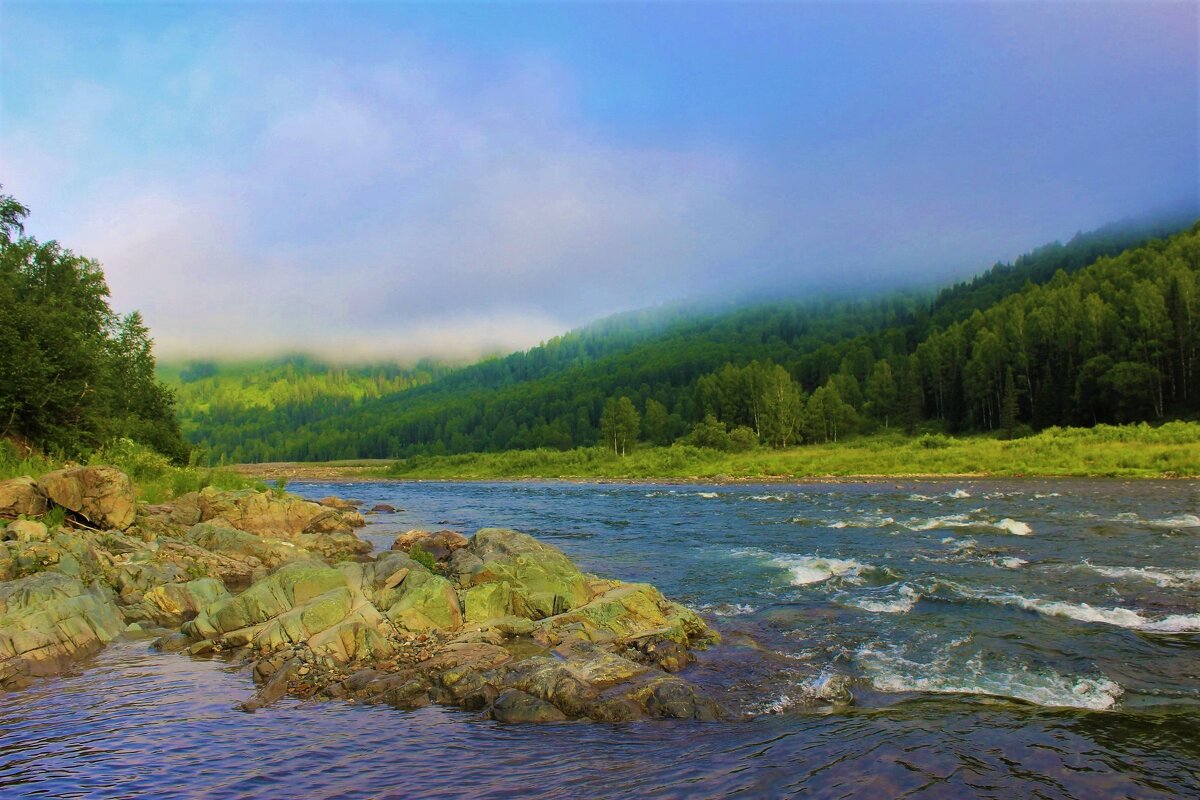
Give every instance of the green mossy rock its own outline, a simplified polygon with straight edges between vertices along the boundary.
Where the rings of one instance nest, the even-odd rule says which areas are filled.
[[[512,593],[509,609],[504,612],[539,620],[586,604],[589,598],[586,577],[561,551],[526,534],[508,529],[485,528],[477,531],[466,548],[455,553],[450,563],[460,586],[473,587],[493,583],[508,583]],[[472,619],[479,620],[483,618],[472,614]]]
[[[236,529],[219,521],[198,523],[188,530],[184,538],[188,542],[211,552],[235,556],[256,558],[267,567],[276,567],[305,556],[306,552],[290,542],[262,537]]]
[[[648,584],[624,584],[608,591],[579,608],[542,621],[539,625],[539,636],[553,643],[570,638],[580,638],[592,641],[604,641],[614,639],[632,639],[648,635],[655,635],[685,646],[710,644],[718,640],[718,634],[710,629],[699,616],[682,605],[668,601],[656,588]]]
[[[74,660],[93,654],[124,631],[126,626],[109,593],[97,584],[87,589],[78,579],[59,573],[46,572],[0,584],[0,686],[19,685],[25,677],[56,674],[68,668]]]
[[[345,578],[338,570],[312,562],[293,562],[253,585],[239,595],[222,599],[209,606],[189,625],[192,629],[184,631],[207,638],[263,623],[332,589],[345,588]]]

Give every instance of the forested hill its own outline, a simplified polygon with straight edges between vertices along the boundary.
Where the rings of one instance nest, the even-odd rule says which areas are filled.
[[[934,295],[901,294],[864,301],[782,302],[719,312],[689,313],[683,308],[623,315],[566,335],[526,352],[408,381],[405,391],[368,393],[337,403],[294,404],[245,408],[200,401],[183,387],[179,395],[186,433],[216,455],[237,461],[310,460],[592,445],[600,441],[605,405],[621,397],[629,398],[641,439],[664,444],[679,438],[721,448],[825,440],[887,425],[922,425],[954,431],[1004,429],[1010,433],[1057,424],[1086,424],[1195,415],[1200,406],[1195,365],[1199,316],[1195,227],[1167,242],[1151,239],[1167,224],[1111,227],[1043,248]],[[235,379],[218,368],[211,389]],[[244,374],[239,382],[263,383]]]

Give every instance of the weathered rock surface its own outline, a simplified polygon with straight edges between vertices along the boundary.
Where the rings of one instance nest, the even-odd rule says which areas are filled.
[[[133,523],[136,511],[136,500],[132,483],[127,475],[114,467],[98,466],[94,467],[79,467],[51,472],[41,476],[37,481],[38,491],[52,502],[82,517],[98,527],[125,530]]]
[[[508,722],[555,721],[583,717],[614,722],[655,716],[714,720],[723,714],[718,705],[685,679],[670,674],[688,666],[690,649],[714,642],[718,638],[694,612],[669,601],[650,585],[598,580],[584,575],[558,549],[513,530],[483,529],[455,551],[443,577],[395,549],[372,561],[327,567],[309,561],[284,566],[239,595],[219,599],[183,627],[193,653],[243,651],[263,687],[245,706],[256,709],[286,694],[304,697],[349,698],[413,708],[435,702],[460,705]],[[424,541],[425,533],[407,541]]]
[[[124,630],[125,624],[110,595],[99,584],[88,588],[75,578],[55,572],[45,572],[0,584],[0,687],[15,688],[24,685],[29,678],[50,675],[64,671],[75,660],[95,653]]]
[[[260,689],[244,706],[256,709],[285,696],[352,699],[412,708],[432,703],[457,705],[505,722],[546,722],[585,718],[614,722],[650,717],[715,719],[722,709],[685,677],[693,652],[718,638],[694,612],[663,597],[654,587],[586,576],[559,549],[514,530],[484,528],[469,538],[451,531],[409,531],[398,538],[394,549],[368,559],[369,546],[352,533],[362,516],[277,493],[206,489],[158,506],[135,505],[127,477],[109,467],[73,469],[7,484],[11,507],[43,509],[56,503],[78,515],[59,528],[24,518],[0,527],[0,688],[13,688],[64,669],[101,648],[131,625],[180,629],[159,639],[159,649],[240,660],[249,666]],[[408,555],[417,546],[435,557],[432,570]]]
[[[8,480],[0,481],[0,517],[11,518],[22,516],[39,516],[47,512],[46,497],[38,491],[36,482],[29,475]]]
[[[341,512],[291,495],[277,496],[273,493],[248,490],[222,493],[211,486],[197,492],[186,494],[175,500],[168,518],[171,524],[188,526],[220,519],[228,527],[262,537],[287,541],[332,560],[370,553],[370,545],[353,534],[352,530],[363,519],[355,511],[352,518]]]
[[[465,548],[470,540],[461,534],[450,530],[441,530],[434,532],[424,530],[414,529],[400,534],[393,543],[391,549],[409,553],[414,547],[418,547],[433,556],[436,561],[442,564],[447,563],[454,551]]]

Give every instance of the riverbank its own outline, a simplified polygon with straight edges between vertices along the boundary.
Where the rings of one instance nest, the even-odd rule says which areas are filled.
[[[1173,422],[1157,427],[1145,425],[1052,428],[1029,437],[1007,440],[985,436],[956,437],[936,434],[909,437],[899,433],[880,434],[838,443],[807,445],[779,450],[760,448],[737,453],[680,445],[668,447],[640,447],[622,458],[600,448],[580,448],[568,451],[534,450],[440,456],[420,456],[394,461],[365,461],[239,465],[233,469],[245,476],[258,479],[349,481],[386,478],[412,480],[486,480],[531,479],[659,481],[768,482],[804,479],[851,480],[974,477],[1106,477],[1171,479],[1200,477],[1200,422]]]

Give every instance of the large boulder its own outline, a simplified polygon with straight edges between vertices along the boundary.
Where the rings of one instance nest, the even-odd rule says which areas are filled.
[[[136,499],[131,481],[125,473],[114,467],[105,466],[64,469],[44,474],[37,481],[38,490],[52,502],[82,517],[98,527],[125,530],[134,522],[136,511]]]
[[[434,532],[419,529],[415,529],[399,534],[390,549],[409,553],[416,547],[432,555],[436,562],[446,565],[454,551],[467,547],[470,540],[461,534],[450,530],[441,530]]]
[[[371,545],[355,536],[352,531],[357,522],[341,512],[293,496],[247,490],[224,492],[208,487],[198,492],[182,495],[174,501],[170,517],[171,524],[192,526],[201,522],[220,520],[229,527],[262,537],[288,541],[331,560],[361,556],[371,551]]]
[[[538,637],[551,645],[570,639],[583,639],[589,641],[631,641],[651,636],[672,641],[684,646],[703,646],[715,641],[718,637],[697,614],[686,607],[668,600],[654,587],[648,584],[623,584],[607,591],[586,604],[567,612],[542,620],[538,625]]]
[[[38,491],[36,482],[29,475],[8,480],[0,481],[0,517],[11,518],[22,516],[40,516],[46,513],[47,507],[46,497]]]
[[[587,603],[589,599],[587,578],[561,551],[526,534],[507,529],[485,528],[476,532],[466,547],[455,551],[450,559],[449,568],[460,587],[468,590],[486,584],[508,584],[510,592],[508,608],[503,612],[536,620],[555,615]]]
[[[87,588],[77,579],[60,573],[45,572],[0,584],[0,686],[7,688],[23,685],[28,678],[57,674],[67,669],[75,660],[95,653],[125,629],[125,624],[109,593],[98,585]]]
[[[229,526],[222,519],[197,524],[190,528],[184,538],[188,542],[211,552],[239,558],[252,558],[269,568],[274,568],[303,557],[308,553],[291,542],[258,536]]]
[[[179,524],[193,524],[221,517],[234,528],[259,535],[292,538],[304,533],[350,532],[351,527],[337,511],[292,495],[279,496],[273,493],[245,490],[227,492],[208,487],[197,493],[192,493],[176,498],[171,518]]]

